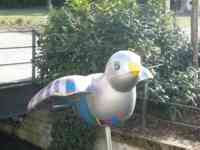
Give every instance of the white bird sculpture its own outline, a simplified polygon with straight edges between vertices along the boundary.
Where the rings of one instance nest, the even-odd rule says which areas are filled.
[[[28,112],[40,104],[51,100],[52,108],[68,107],[72,107],[79,112],[80,116],[89,124],[105,127],[106,136],[107,144],[107,150],[112,150],[111,133],[110,126],[115,125],[121,121],[127,120],[133,113],[135,107],[136,101],[136,84],[140,81],[148,79],[153,77],[149,70],[142,66],[140,56],[130,51],[126,50],[122,50],[115,53],[111,56],[106,65],[104,73],[93,74],[86,76],[75,75],[62,77],[53,81],[45,87],[38,92],[30,101],[28,105]],[[61,103],[56,97],[60,97],[64,100]]]

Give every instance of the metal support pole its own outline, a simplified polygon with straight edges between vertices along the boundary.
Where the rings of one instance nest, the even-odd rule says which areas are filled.
[[[36,47],[36,31],[34,30],[32,30],[32,80],[36,79],[35,78],[35,61]]]
[[[142,128],[145,129],[146,127],[146,115],[147,111],[148,97],[148,92],[147,94],[148,90],[148,81],[145,82],[144,93],[144,99],[142,107]]]
[[[105,126],[106,142],[107,146],[107,150],[112,150],[112,143],[111,132],[111,128],[109,126]]]

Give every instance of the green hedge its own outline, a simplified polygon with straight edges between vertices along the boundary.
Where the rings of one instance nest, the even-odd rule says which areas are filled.
[[[29,7],[42,6],[46,6],[47,4],[47,0],[0,0],[0,7],[3,8],[22,8]]]

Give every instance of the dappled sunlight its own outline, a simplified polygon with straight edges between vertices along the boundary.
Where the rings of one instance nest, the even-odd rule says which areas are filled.
[[[37,8],[33,9],[6,9],[0,10],[0,28],[13,28],[15,26],[22,26],[23,28],[26,27],[28,28],[44,24],[46,23],[46,19],[48,12],[49,11],[45,8]]]

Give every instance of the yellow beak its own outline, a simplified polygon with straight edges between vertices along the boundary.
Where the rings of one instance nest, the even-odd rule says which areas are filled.
[[[134,77],[138,77],[140,72],[141,67],[138,65],[133,63],[129,63],[128,66],[128,67],[130,71]]]

